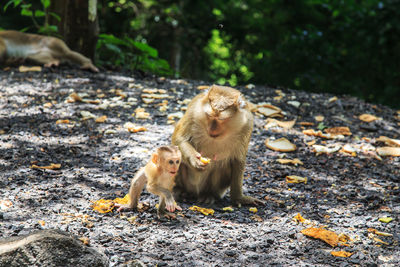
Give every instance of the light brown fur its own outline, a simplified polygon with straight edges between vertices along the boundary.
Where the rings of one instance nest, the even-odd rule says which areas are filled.
[[[199,94],[191,101],[185,114],[177,124],[172,137],[172,143],[180,148],[182,155],[182,163],[177,176],[175,190],[177,194],[184,193],[207,203],[213,203],[216,199],[220,199],[230,187],[230,198],[235,205],[248,204],[258,204],[263,202],[243,194],[242,187],[247,151],[253,127],[253,118],[247,103],[239,91],[229,87],[213,85],[208,92]],[[209,164],[205,164],[200,161],[201,155],[212,159]]]
[[[116,204],[116,207],[119,207],[118,211],[126,209],[135,209],[137,207],[141,193],[145,184],[147,184],[147,190],[151,193],[160,196],[159,206],[157,210],[158,217],[164,216],[170,218],[175,218],[174,214],[166,212],[165,209],[171,212],[182,209],[175,203],[172,193],[173,188],[175,184],[175,177],[178,171],[181,161],[181,153],[178,147],[174,146],[164,146],[159,148],[158,148],[156,152],[152,154],[151,160],[142,168],[138,172],[132,180],[129,191],[130,200],[128,204],[125,205],[121,204]]]
[[[87,69],[96,72],[100,71],[95,67],[90,59],[80,54],[69,49],[67,45],[63,41],[58,38],[26,33],[15,31],[0,31],[0,63],[3,62],[7,64],[21,61],[28,60],[42,64],[46,67],[58,66],[61,63],[67,61],[75,63],[80,65],[82,69]]]

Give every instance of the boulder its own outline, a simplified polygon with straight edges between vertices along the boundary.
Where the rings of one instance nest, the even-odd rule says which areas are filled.
[[[89,266],[93,267],[98,266],[109,266],[108,258],[104,255],[91,248],[87,247],[81,242],[72,237],[69,233],[58,230],[40,230],[27,235],[6,238],[0,240],[0,266],[17,266],[21,267],[26,266]]]

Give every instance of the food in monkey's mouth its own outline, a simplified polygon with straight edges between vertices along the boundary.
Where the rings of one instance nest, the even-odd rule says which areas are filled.
[[[202,157],[200,157],[200,161],[205,164],[209,164],[211,160],[210,158]]]

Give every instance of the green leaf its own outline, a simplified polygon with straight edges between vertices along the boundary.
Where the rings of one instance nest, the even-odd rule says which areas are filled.
[[[383,218],[379,218],[379,221],[384,223],[388,223],[392,221],[394,219],[390,217],[381,217]]]
[[[36,10],[35,13],[35,17],[44,17],[45,16],[45,12],[44,12],[41,10]]]
[[[7,9],[9,5],[14,4],[14,8],[18,6],[22,1],[23,0],[11,0],[4,6],[3,10],[6,11],[6,9]]]
[[[325,126],[323,122],[320,122],[317,127],[318,129],[322,131],[323,130],[328,127],[326,126]]]
[[[21,12],[22,17],[23,16],[27,16],[32,17],[33,15],[32,11],[31,11],[27,9],[22,9]]]
[[[41,0],[41,2],[44,8],[48,8],[50,5],[51,1],[49,0]]]

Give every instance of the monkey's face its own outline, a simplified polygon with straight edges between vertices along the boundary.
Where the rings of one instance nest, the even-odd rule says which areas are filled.
[[[223,137],[226,132],[228,132],[229,126],[236,112],[236,110],[233,106],[221,111],[216,110],[211,107],[211,105],[206,104],[204,107],[204,111],[206,118],[206,126],[208,135],[213,138]]]
[[[177,153],[170,153],[170,155],[169,156],[164,158],[164,163],[163,161],[164,169],[164,170],[170,174],[171,176],[175,176],[177,173],[178,172],[181,161],[181,155],[180,151]]]

